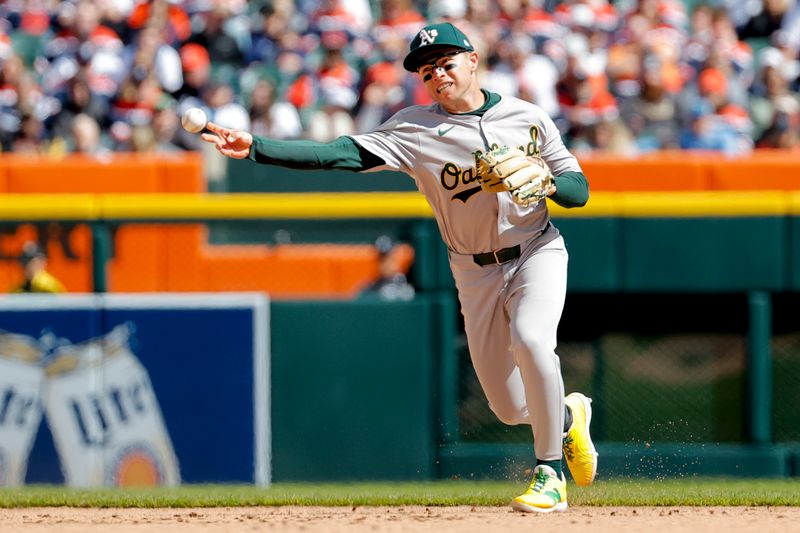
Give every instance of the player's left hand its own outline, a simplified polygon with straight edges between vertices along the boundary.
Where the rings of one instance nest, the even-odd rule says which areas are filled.
[[[504,146],[480,155],[478,160],[477,173],[483,189],[490,192],[496,192],[509,191],[514,201],[524,207],[532,206],[555,192],[555,187],[553,177],[548,165],[541,157],[533,156],[527,156],[521,149]]]
[[[543,165],[541,170],[537,170],[536,174],[525,180],[518,186],[511,188],[511,194],[514,201],[523,207],[528,207],[536,205],[543,199],[555,192],[554,182],[553,177],[544,161],[537,161],[534,166],[538,166]]]
[[[219,152],[226,156],[238,159],[244,159],[249,155],[250,149],[253,143],[253,136],[247,132],[235,129],[226,128],[209,121],[205,128],[211,133],[203,133],[201,136],[202,140],[214,144]]]

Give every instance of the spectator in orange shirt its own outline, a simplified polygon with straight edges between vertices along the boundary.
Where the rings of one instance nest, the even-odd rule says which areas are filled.
[[[139,2],[133,9],[128,18],[128,24],[133,30],[138,30],[157,20],[163,31],[163,38],[165,42],[174,46],[178,46],[189,38],[191,34],[191,22],[189,16],[180,4],[166,0],[145,0]]]
[[[376,25],[373,27],[372,34],[375,40],[379,42],[385,38],[401,38],[408,42],[426,22],[424,18],[415,8],[411,0],[381,0],[381,15]]]

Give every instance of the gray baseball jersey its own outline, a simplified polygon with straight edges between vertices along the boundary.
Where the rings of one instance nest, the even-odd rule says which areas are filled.
[[[351,136],[366,150],[382,158],[386,164],[369,170],[393,169],[411,175],[432,208],[449,253],[450,263],[459,295],[472,362],[492,410],[506,424],[529,424],[533,427],[536,457],[541,460],[559,460],[562,456],[561,444],[564,419],[564,390],[556,348],[556,332],[565,299],[568,257],[563,240],[549,222],[546,200],[525,209],[514,202],[508,191],[497,194],[483,191],[476,176],[476,154],[501,146],[519,147],[531,155],[541,155],[556,176],[567,171],[582,172],[577,161],[564,146],[555,124],[539,107],[516,98],[504,96],[481,116],[448,114],[437,105],[407,107],[371,133]],[[472,254],[489,252],[521,244],[521,257],[506,263],[480,266],[473,261]]]
[[[517,245],[542,232],[549,220],[545,201],[533,207],[524,208],[515,203],[509,193],[498,194],[483,192],[476,176],[476,151],[485,152],[497,146],[513,146],[521,148],[531,155],[538,154],[546,161],[555,176],[567,171],[582,171],[577,161],[564,145],[555,124],[538,106],[516,98],[505,96],[481,116],[448,114],[437,105],[408,107],[371,132],[352,136],[362,147],[383,159],[387,163],[370,171],[390,169],[404,172],[414,178],[418,187],[432,207],[443,238],[450,250],[462,254],[481,253]]]

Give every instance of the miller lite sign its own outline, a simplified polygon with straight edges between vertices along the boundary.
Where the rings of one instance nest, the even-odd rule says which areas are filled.
[[[46,377],[43,389],[43,398],[46,416],[59,454],[67,485],[75,487],[114,486],[177,486],[180,482],[178,462],[147,372],[130,348],[131,326],[123,325],[115,328],[105,336],[74,345],[70,344],[56,348],[44,369]]]
[[[42,350],[38,342],[30,337],[0,331],[0,487],[12,487],[24,484],[29,454],[42,418],[42,410],[40,393],[43,375],[40,365]]]

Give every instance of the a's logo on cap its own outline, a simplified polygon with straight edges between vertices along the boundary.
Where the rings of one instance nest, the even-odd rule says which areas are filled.
[[[438,30],[436,29],[427,30],[423,29],[419,34],[420,38],[420,46],[432,44],[435,40],[438,35]]]

